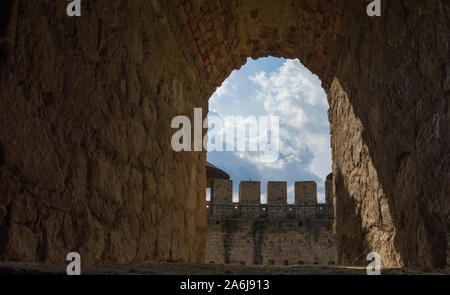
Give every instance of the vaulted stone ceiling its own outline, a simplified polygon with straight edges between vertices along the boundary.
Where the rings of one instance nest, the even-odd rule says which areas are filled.
[[[276,57],[299,58],[313,72],[320,76],[326,88],[330,85],[337,63],[339,54],[343,47],[345,34],[344,1],[288,1],[282,4],[274,1],[177,1],[177,6],[174,17],[171,22],[175,31],[179,33],[179,42],[185,45],[201,71],[212,91],[234,70],[243,65],[248,57],[257,58],[271,55]]]

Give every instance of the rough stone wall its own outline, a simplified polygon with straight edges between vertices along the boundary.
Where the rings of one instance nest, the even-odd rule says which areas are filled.
[[[0,178],[0,258],[4,260],[43,261],[62,261],[69,249],[81,251],[87,263],[171,258],[195,261],[203,259],[205,247],[205,152],[173,153],[170,147],[170,119],[179,114],[192,116],[193,107],[203,107],[206,116],[208,98],[230,73],[245,63],[247,57],[275,56],[298,59],[321,79],[330,104],[329,116],[332,135],[335,217],[339,262],[349,264],[363,262],[367,251],[378,250],[385,265],[413,264],[429,268],[443,267],[446,263],[449,203],[448,102],[450,88],[449,23],[449,1],[382,1],[382,17],[369,18],[365,13],[367,2],[358,0],[228,1],[178,0],[108,0],[84,1],[81,18],[68,18],[65,13],[67,3],[59,1],[30,1],[2,0],[0,30]]]
[[[447,265],[450,265],[450,233],[447,233]]]
[[[332,219],[315,219],[311,220],[297,219],[276,220],[234,219],[208,218],[207,227],[208,231],[206,263],[224,264],[228,263],[232,264],[283,265],[314,264],[335,264],[337,260],[335,242],[332,227]]]
[[[69,18],[66,14],[66,1],[12,1],[6,39],[2,39],[2,63],[0,73],[0,146],[1,150],[0,187],[0,260],[32,261],[65,263],[67,253],[78,250],[84,263],[126,262],[159,259],[203,261],[205,252],[206,223],[205,216],[205,153],[174,153],[169,145],[171,136],[170,121],[176,115],[191,115],[195,106],[207,110],[207,101],[203,99],[200,75],[183,55],[164,15],[148,1],[105,1],[83,1],[82,18]]]
[[[313,190],[307,195],[296,193],[295,196],[306,200],[315,199],[315,203],[306,205],[301,201],[291,205],[287,205],[286,182],[268,182],[268,204],[260,204],[259,182],[251,182],[240,182],[239,196],[245,201],[236,203],[231,202],[232,190],[226,190],[228,203],[224,203],[223,191],[218,190],[220,195],[216,196],[212,191],[210,200],[207,206],[207,243],[206,262],[224,264],[290,265],[301,264],[335,264],[337,260],[335,239],[332,228],[333,220],[333,209],[331,204],[317,204],[317,190]],[[214,180],[213,187],[223,187],[231,184],[231,180]],[[249,199],[259,201],[248,203]],[[316,182],[303,182],[308,184]]]
[[[449,229],[449,108],[449,15],[449,1],[385,1],[381,17],[370,19],[359,13],[349,14],[349,41],[328,96],[330,104],[329,116],[331,129],[334,189],[336,217],[335,225],[340,263],[351,264],[365,261],[367,253],[372,250],[381,253],[383,265],[418,265],[430,269],[444,267],[446,263],[446,235]]]

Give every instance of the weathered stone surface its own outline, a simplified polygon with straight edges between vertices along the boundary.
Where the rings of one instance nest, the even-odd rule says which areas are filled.
[[[335,264],[337,260],[336,244],[332,226],[334,210],[331,205],[317,204],[317,194],[313,195],[315,202],[304,206],[288,204],[286,193],[287,183],[282,181],[267,181],[268,197],[266,204],[256,203],[255,199],[259,201],[259,182],[240,182],[239,189],[240,202],[232,203],[232,190],[212,190],[211,199],[207,209],[207,240],[206,263],[232,264],[287,265],[310,264]],[[214,180],[218,182],[212,187],[222,187],[225,183],[232,187],[231,180]],[[300,189],[303,194],[304,190],[300,185],[294,188]],[[295,195],[299,194],[296,190]],[[303,182],[307,184],[312,182]]]
[[[295,204],[298,205],[313,205],[317,203],[317,183],[314,181],[300,181],[294,183],[295,197]]]
[[[305,221],[304,219],[247,219],[243,218],[237,219],[215,218],[211,215],[208,219],[207,225],[208,233],[206,259],[207,263],[225,264],[266,265],[287,265],[314,264],[327,265],[336,263],[336,250],[334,237],[332,229],[332,219],[314,219]]]
[[[339,73],[333,81],[328,95],[330,104],[329,116],[332,136],[333,170],[336,216],[335,224],[340,262],[349,264],[364,260],[369,249],[379,252],[385,265],[419,265],[430,269],[443,267],[446,263],[446,233],[449,229],[449,164],[448,160],[449,132],[448,96],[441,84],[449,58],[448,38],[449,34],[449,3],[439,2],[414,3],[407,1],[396,1],[384,6],[381,18],[367,19],[364,15],[350,14],[349,44],[339,67]]]
[[[243,204],[260,205],[261,203],[261,196],[260,192],[261,192],[260,188],[261,184],[259,181],[241,181],[239,184],[239,202]]]
[[[81,18],[67,18],[65,1],[26,1],[2,0],[2,16],[0,24],[0,237],[0,260],[61,261],[69,251],[79,250],[87,263],[124,262],[157,259],[203,260],[205,252],[205,152],[174,153],[170,146],[170,120],[178,114],[193,116],[193,107],[207,108],[207,99],[230,73],[244,64],[247,57],[277,56],[298,59],[321,79],[330,104],[329,116],[332,136],[335,221],[340,263],[359,263],[371,249],[381,253],[385,265],[418,265],[429,269],[446,265],[449,200],[448,125],[449,69],[449,1],[386,1],[380,17],[368,18],[365,1],[280,1],[180,1],[108,0],[84,1]]]
[[[267,202],[271,204],[280,205],[286,205],[287,203],[287,182],[283,181],[270,181],[268,182],[267,183]]]
[[[215,198],[210,200],[215,204],[228,204],[232,202],[232,191],[233,189],[231,180],[219,179],[215,179],[212,185],[211,194],[215,196]]]
[[[8,29],[8,38],[1,41],[7,45],[7,56],[2,56],[1,76],[0,125],[1,166],[0,197],[0,229],[1,235],[0,260],[63,262],[68,252],[79,251],[85,263],[128,262],[137,260],[168,259],[191,261],[203,261],[205,248],[204,190],[199,189],[205,186],[205,153],[173,153],[170,144],[170,121],[174,115],[191,114],[194,107],[208,108],[201,87],[192,87],[200,83],[199,77],[187,62],[164,17],[152,6],[151,1],[83,1],[82,18],[68,18],[65,12],[67,3],[59,1],[13,1]]]

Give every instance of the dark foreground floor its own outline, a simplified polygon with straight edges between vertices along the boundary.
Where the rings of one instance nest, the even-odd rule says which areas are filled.
[[[136,264],[125,265],[89,266],[81,267],[82,274],[112,274],[135,275],[159,275],[164,274],[171,275],[175,274],[180,275],[199,275],[206,274],[239,275],[366,275],[366,267],[333,266],[307,265],[281,266],[255,266],[235,265],[201,264],[178,262],[147,262]],[[21,263],[7,262],[0,262],[0,274],[61,274],[65,274],[66,265],[57,266],[51,265]],[[398,268],[396,269],[383,269],[381,274],[394,275],[402,275],[433,274],[410,268]],[[449,273],[449,268],[435,274],[442,274]]]

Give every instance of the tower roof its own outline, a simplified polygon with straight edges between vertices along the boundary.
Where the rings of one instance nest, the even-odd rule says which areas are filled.
[[[206,171],[207,183],[207,187],[210,187],[212,180],[217,179],[228,179],[230,178],[229,174],[217,167],[208,162],[206,162]]]

